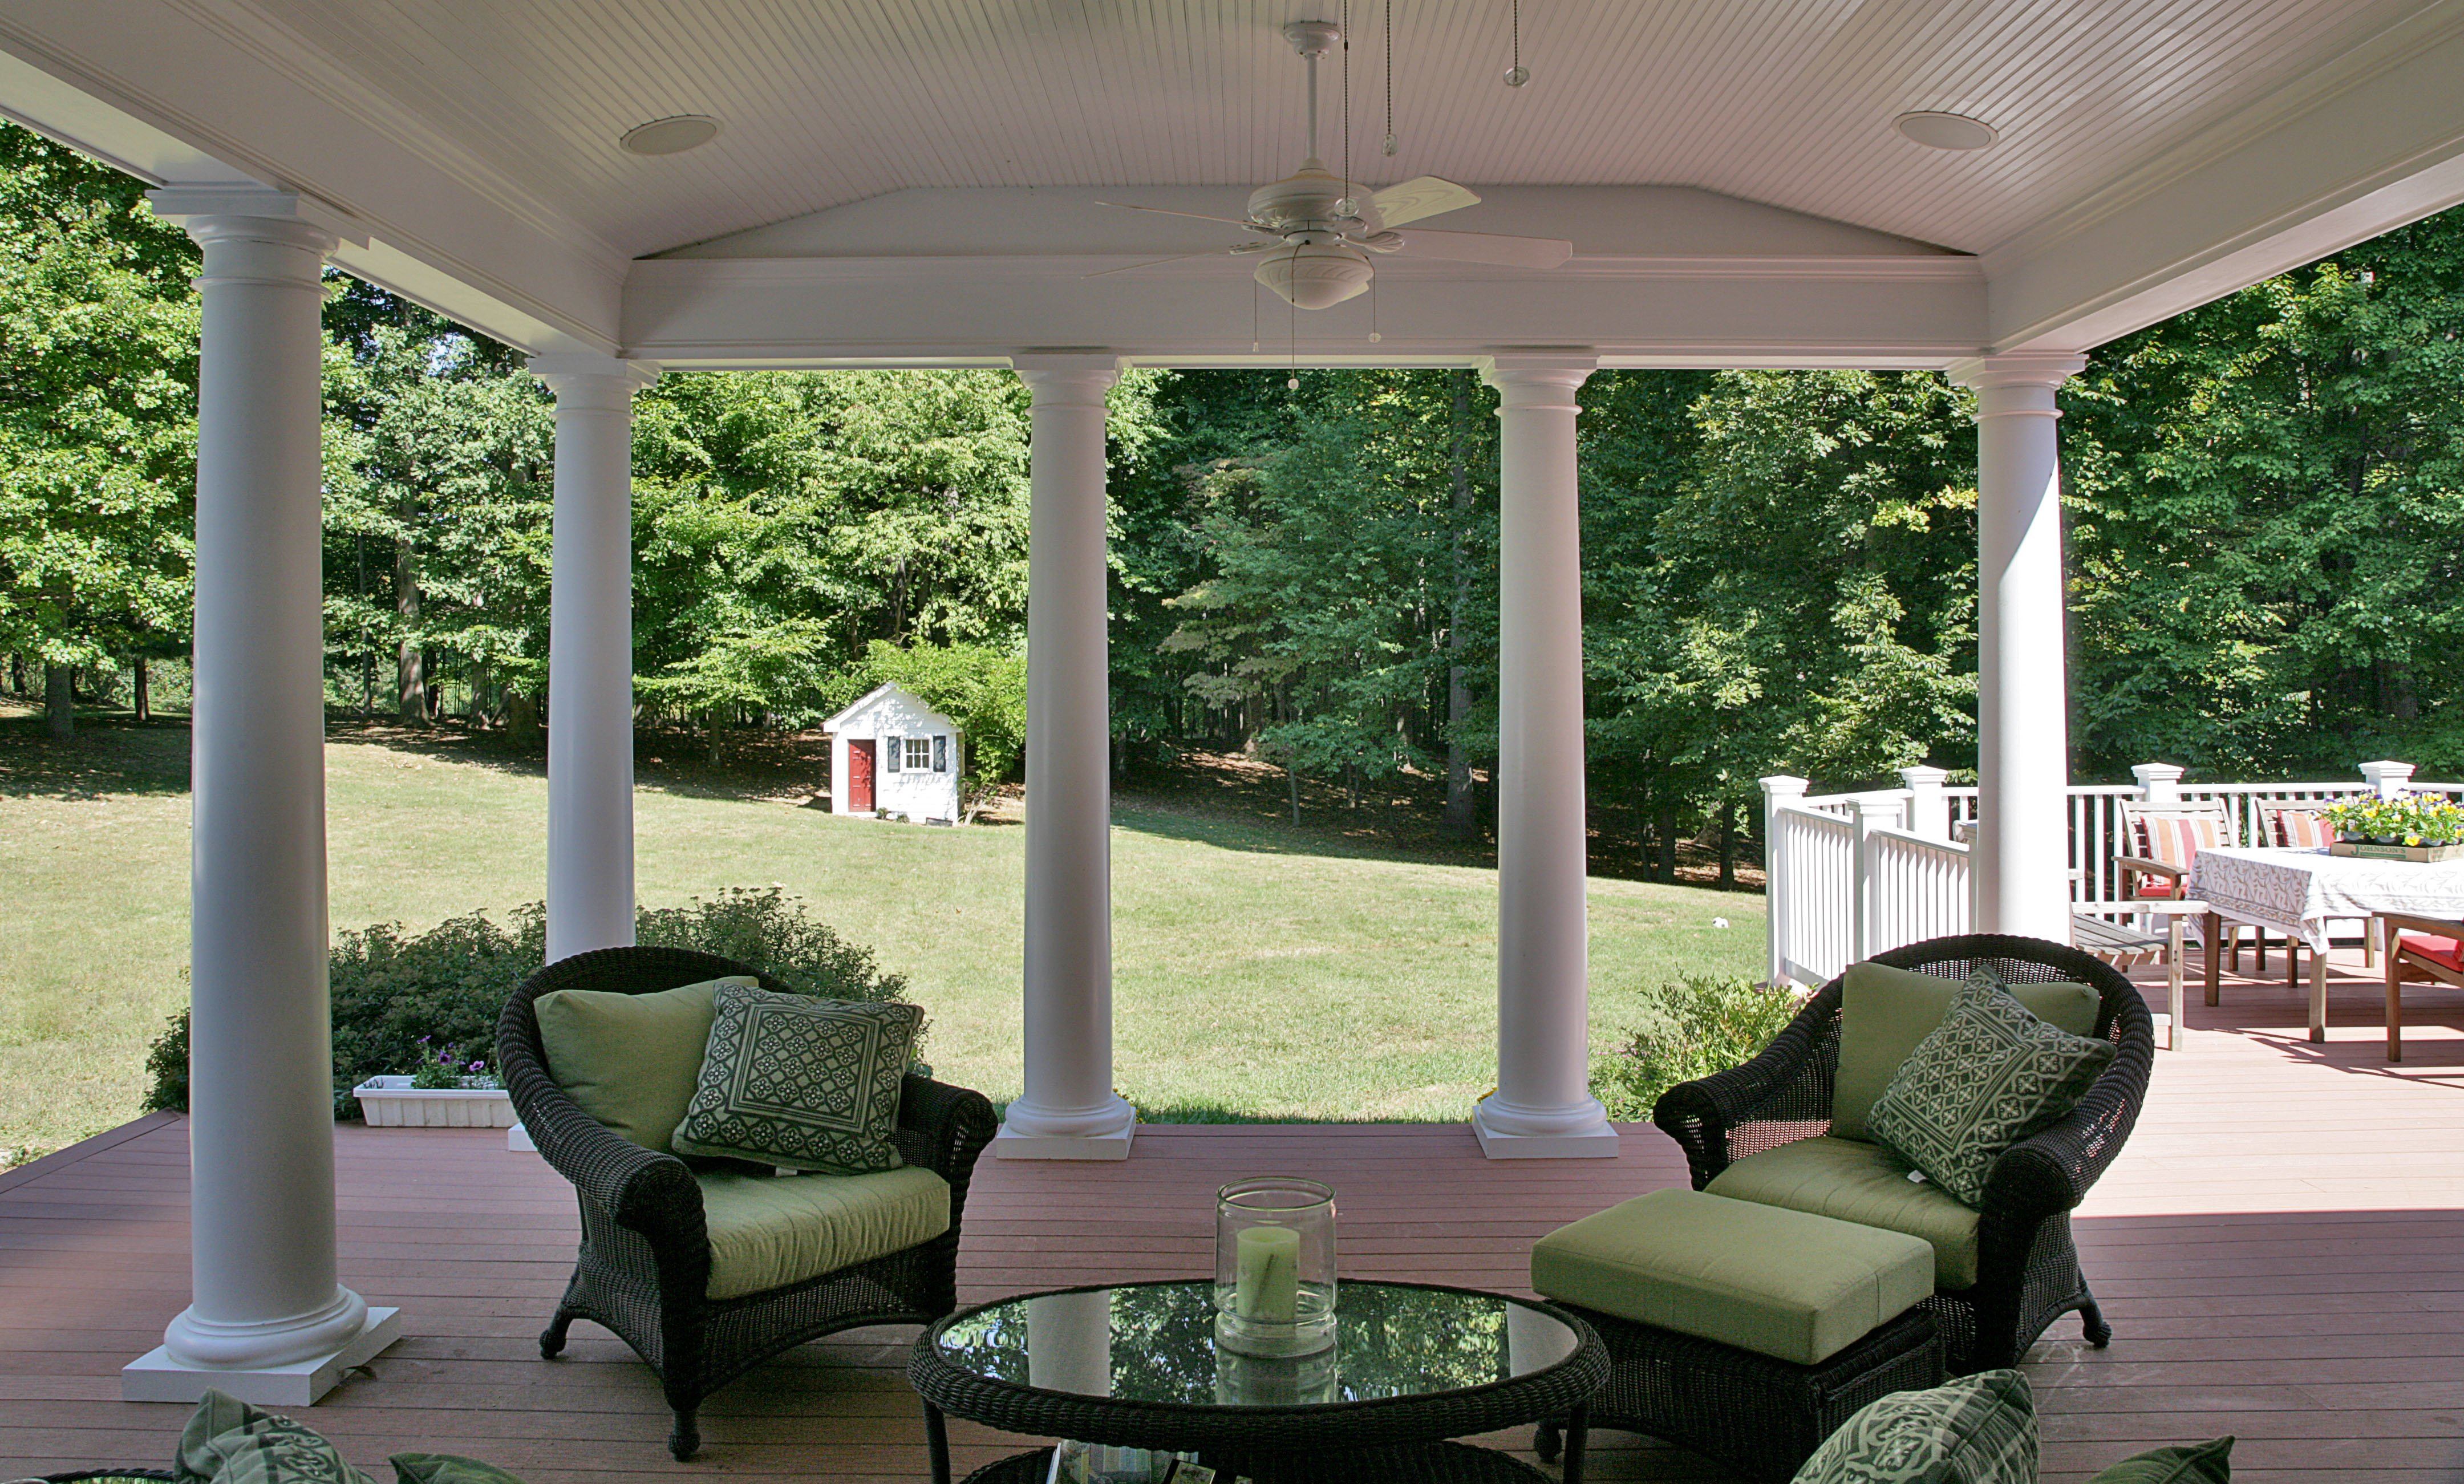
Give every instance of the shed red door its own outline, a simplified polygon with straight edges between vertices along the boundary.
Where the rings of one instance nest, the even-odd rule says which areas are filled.
[[[848,813],[870,814],[875,808],[875,740],[849,740],[847,757]]]

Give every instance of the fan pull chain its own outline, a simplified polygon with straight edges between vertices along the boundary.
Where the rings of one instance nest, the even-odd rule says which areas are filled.
[[[1378,328],[1378,296],[1377,278],[1373,276],[1370,281],[1369,290],[1372,313],[1372,326],[1368,338],[1371,343],[1378,343],[1383,339]]]
[[[1383,41],[1385,60],[1385,136],[1382,153],[1388,157],[1394,157],[1398,149],[1394,128],[1393,110],[1393,41],[1392,17],[1393,0],[1384,0]]]
[[[1253,274],[1251,279],[1252,287],[1252,338],[1251,351],[1254,355],[1261,349],[1259,284]]]
[[[1287,383],[1287,390],[1296,392],[1300,385],[1297,376],[1296,330],[1297,316],[1297,306],[1287,303],[1287,350],[1289,358],[1289,371]]]
[[[1342,0],[1338,12],[1339,42],[1341,48],[1340,74],[1342,127],[1342,170],[1344,194],[1335,207],[1338,216],[1357,215],[1358,204],[1352,196],[1350,116],[1349,107],[1349,55],[1351,48],[1350,0]]]
[[[1510,88],[1520,88],[1529,81],[1529,74],[1520,63],[1519,33],[1519,21],[1520,0],[1509,0],[1511,20],[1511,64],[1503,80]]]

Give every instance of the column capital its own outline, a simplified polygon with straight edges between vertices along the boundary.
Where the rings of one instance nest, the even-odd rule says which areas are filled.
[[[2087,358],[2079,353],[2021,351],[1952,361],[1945,370],[1949,380],[1977,393],[1977,419],[2011,415],[2059,417],[2056,395],[2062,382],[2083,370]]]
[[[629,360],[591,353],[549,353],[529,358],[526,368],[549,386],[563,403],[568,393],[605,387],[617,397],[628,399],[632,393],[654,383],[663,370],[657,361]]]
[[[256,240],[313,250],[321,257],[345,242],[363,248],[370,239],[364,228],[344,212],[301,193],[252,185],[169,186],[145,192],[156,216],[183,227],[201,244],[231,240]]]
[[[1124,368],[1122,359],[1112,352],[1096,350],[1041,350],[1013,354],[1010,358],[1012,368],[1030,388],[1036,406],[1101,405],[1109,389],[1118,382]]]
[[[1481,359],[1477,366],[1482,382],[1501,394],[1500,410],[1551,407],[1569,409],[1574,405],[1574,393],[1598,367],[1597,357],[1587,350],[1503,351]]]

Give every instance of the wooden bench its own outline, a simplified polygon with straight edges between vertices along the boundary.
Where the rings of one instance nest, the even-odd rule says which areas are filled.
[[[2161,1039],[2167,1051],[2181,1051],[2186,1045],[2184,984],[2185,918],[2209,912],[2206,903],[2177,899],[2146,899],[2129,904],[2133,909],[2166,917],[2167,933],[2158,937],[2136,928],[2086,914],[2073,914],[2074,947],[2125,971],[2145,964],[2164,963],[2167,969],[2168,1006]],[[2211,943],[2206,948],[2211,957],[2214,950]]]

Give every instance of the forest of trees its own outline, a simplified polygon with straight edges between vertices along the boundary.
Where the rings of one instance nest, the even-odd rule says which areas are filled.
[[[2464,219],[2435,217],[2104,347],[2064,395],[2074,771],[2100,779],[2159,756],[2217,776],[2345,775],[2362,757],[2400,755],[2437,775],[2464,769]],[[1603,372],[1580,397],[1592,791],[1654,822],[1657,840],[1748,817],[1757,775],[1781,770],[1853,787],[1911,762],[1974,766],[1974,441],[1967,394],[1930,372]],[[1121,768],[1188,748],[1246,749],[1317,782],[1360,787],[1404,770],[1449,778],[1449,822],[1471,832],[1495,730],[1496,441],[1493,397],[1466,371],[1365,372],[1134,372],[1112,398],[1113,715]],[[988,750],[980,784],[1014,769],[1023,687],[1028,424],[1025,390],[1005,371],[671,375],[636,403],[636,672],[646,721],[694,726],[719,750],[738,728],[805,726],[883,677],[903,676],[959,706]],[[185,652],[194,447],[195,252],[142,207],[139,185],[8,126],[0,135],[0,686],[68,716],[73,687],[123,692]],[[544,697],[551,408],[515,353],[340,274],[328,308],[326,593],[332,701],[418,723],[449,711],[532,739]]]

